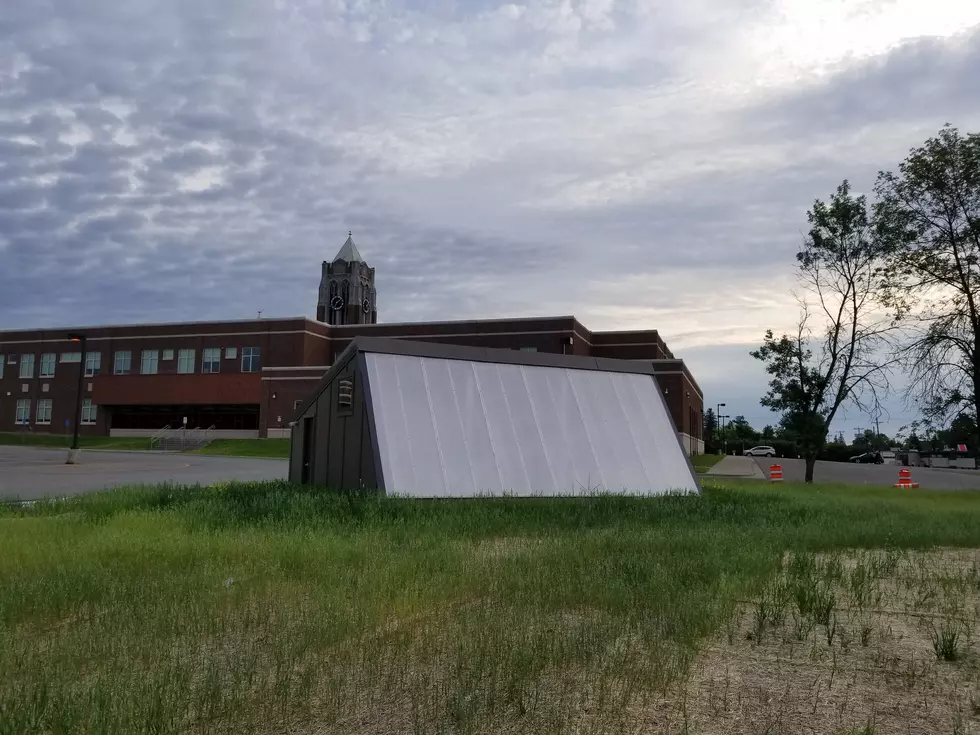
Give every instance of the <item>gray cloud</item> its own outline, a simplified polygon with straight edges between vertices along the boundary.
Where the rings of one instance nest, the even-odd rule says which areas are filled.
[[[753,50],[786,20],[777,0],[736,3],[712,1],[653,7],[646,0],[454,4],[327,0],[227,3],[204,0],[52,0],[47,3],[13,3],[0,20],[0,307],[4,327],[107,322],[312,314],[321,260],[332,257],[351,228],[362,252],[378,269],[381,317],[388,321],[575,313],[591,328],[658,328],[678,354],[703,373],[706,392],[732,393],[738,387],[712,375],[710,350],[740,349],[792,314],[788,275],[808,206],[847,176],[860,188],[949,119],[967,129],[980,129],[980,33],[934,39],[897,38],[891,51],[838,61],[822,76],[778,77]],[[735,381],[758,399],[761,372],[744,355]]]
[[[866,126],[881,126],[901,122],[908,124],[920,121],[933,128],[937,120],[976,123],[980,102],[980,28],[948,40],[925,38],[911,41],[882,56],[873,58],[863,64],[846,67],[823,83],[806,85],[789,93],[777,95],[749,112],[744,123],[756,127],[766,135],[796,135],[801,128],[829,133],[852,134]],[[922,141],[910,140],[909,147]]]

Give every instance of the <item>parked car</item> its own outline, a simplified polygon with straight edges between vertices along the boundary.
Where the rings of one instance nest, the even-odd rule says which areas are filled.
[[[849,461],[855,463],[862,463],[883,464],[884,460],[880,452],[868,452],[850,458]]]
[[[773,447],[769,446],[757,446],[744,451],[744,456],[760,456],[771,457],[775,456],[775,451]]]

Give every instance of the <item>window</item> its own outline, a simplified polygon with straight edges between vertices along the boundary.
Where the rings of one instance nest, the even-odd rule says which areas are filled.
[[[30,420],[30,409],[31,403],[30,399],[21,399],[17,401],[16,410],[16,424],[28,424]]]
[[[101,368],[101,352],[87,352],[85,356],[85,376],[89,377],[99,375]]]
[[[218,373],[220,370],[220,366],[221,348],[205,348],[203,352],[202,373]]]
[[[4,355],[0,354],[0,379],[4,378],[3,377],[4,371],[5,358]]]
[[[34,374],[34,364],[35,360],[33,354],[21,355],[19,378],[33,378]]]
[[[529,352],[537,352],[537,348],[535,347],[522,347],[521,346],[520,351]]]
[[[46,425],[51,423],[52,407],[52,399],[40,399],[37,403],[36,423],[39,424]]]
[[[55,373],[56,355],[55,353],[45,353],[41,355],[39,377],[53,377]]]
[[[84,425],[91,425],[96,423],[97,415],[97,406],[93,404],[91,399],[84,399],[82,407],[82,416],[81,423]]]
[[[238,351],[237,347],[228,347],[225,351],[225,359],[237,359],[238,355]]]
[[[131,351],[116,351],[114,359],[114,374],[119,375],[128,375],[131,371],[132,355]]]
[[[42,385],[42,393],[48,393],[50,389],[50,385],[46,383]]]
[[[81,352],[71,352],[69,353],[62,353],[60,360],[63,363],[80,363],[82,358]]]
[[[242,372],[258,372],[260,369],[260,348],[256,347],[244,347],[242,353]]]
[[[164,349],[162,352],[162,360],[165,361],[174,360],[174,349]]]
[[[177,372],[179,373],[186,374],[193,373],[195,369],[196,350],[190,349],[180,349],[178,356],[178,365]]]
[[[141,357],[141,374],[158,374],[159,351],[157,350],[143,350]]]

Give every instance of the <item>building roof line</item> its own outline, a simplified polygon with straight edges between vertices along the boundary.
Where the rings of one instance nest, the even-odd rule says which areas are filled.
[[[375,324],[345,325],[330,325],[330,329],[356,329],[390,327],[444,325],[467,323],[481,323],[531,321],[546,321],[571,320],[577,324],[581,325],[573,315],[562,315],[560,316],[538,316],[516,317],[503,317],[476,319],[466,319],[423,321],[379,322]]]
[[[264,322],[314,321],[304,316],[297,317],[272,317],[257,319],[197,320],[182,322],[155,322],[133,323],[99,324],[47,327],[41,327],[7,330],[0,330],[0,335],[33,332],[75,332],[89,330],[120,329],[127,329],[153,327],[182,327],[203,325],[256,324]]]

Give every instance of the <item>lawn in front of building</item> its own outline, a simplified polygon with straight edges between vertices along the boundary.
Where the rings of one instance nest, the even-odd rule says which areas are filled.
[[[0,732],[322,732],[327,733],[684,731],[705,722],[706,732],[762,732],[775,721],[796,732],[818,715],[822,733],[858,730],[875,719],[889,732],[896,717],[913,720],[918,732],[951,731],[941,717],[976,726],[968,695],[977,690],[980,494],[913,493],[863,486],[705,482],[701,496],[644,498],[605,496],[560,499],[512,498],[429,501],[344,494],[282,482],[119,490],[66,500],[0,508]],[[877,708],[876,701],[907,707],[901,712]],[[915,707],[923,699],[943,705]]]
[[[214,439],[205,447],[192,453],[214,456],[227,456],[273,458],[289,458],[290,439],[284,438],[276,438],[272,439]]]
[[[1,432],[0,437],[0,445],[13,446],[32,446],[54,448],[67,448],[71,446],[73,436],[69,434],[47,434],[32,432]],[[123,437],[89,436],[83,434],[79,438],[79,446],[88,449],[95,449],[125,451],[132,450],[149,450],[149,439],[145,437]]]

